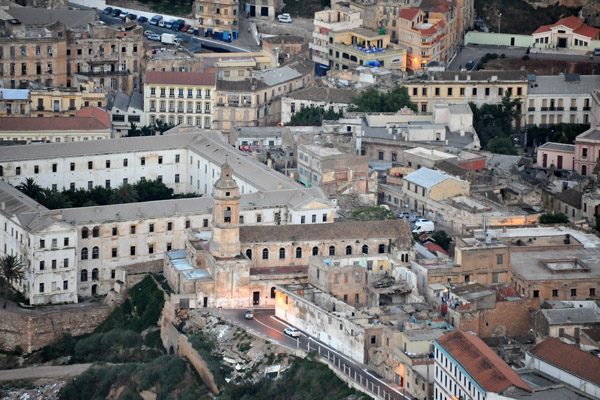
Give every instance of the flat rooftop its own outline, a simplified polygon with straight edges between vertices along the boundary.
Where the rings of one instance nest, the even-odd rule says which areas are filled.
[[[589,248],[591,249],[559,250],[546,249],[542,250],[511,252],[511,265],[514,272],[526,280],[540,281],[547,280],[590,279],[596,279],[600,278],[600,248]]]

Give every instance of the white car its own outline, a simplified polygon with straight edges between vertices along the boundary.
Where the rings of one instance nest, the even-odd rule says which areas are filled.
[[[298,329],[292,328],[285,328],[284,331],[285,334],[290,336],[296,338],[300,336],[300,333]]]
[[[159,41],[161,40],[161,36],[157,34],[153,34],[149,36],[148,37],[149,40]]]
[[[143,34],[146,37],[148,37],[155,34],[154,32],[149,30],[145,30]]]
[[[280,22],[287,23],[291,23],[292,21],[292,19],[290,15],[291,14],[285,13],[278,16],[278,21]]]

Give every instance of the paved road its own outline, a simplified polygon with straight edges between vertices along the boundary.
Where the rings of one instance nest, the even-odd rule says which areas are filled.
[[[85,364],[77,364],[62,366],[46,366],[32,367],[8,370],[0,370],[0,381],[7,381],[24,380],[46,378],[54,378],[76,376],[81,374],[87,370],[92,364],[89,363]]]
[[[254,320],[245,320],[245,310],[222,310],[222,317],[234,321],[238,324],[269,338],[288,348],[293,349],[299,348],[305,350],[316,351],[326,358],[340,370],[373,393],[386,400],[409,400],[411,396],[406,396],[396,389],[396,387],[383,381],[381,377],[374,372],[369,370],[363,365],[353,361],[312,337],[304,333],[297,339],[291,338],[283,333],[284,328],[292,326],[274,317],[274,309],[254,309]]]
[[[475,45],[470,45],[463,48],[454,59],[448,69],[449,70],[458,71],[461,66],[464,68],[467,62],[473,60],[476,66],[479,59],[488,53],[504,54],[508,57],[519,58],[525,55],[527,50],[526,48],[499,46]],[[567,54],[561,53],[560,50],[552,53],[535,53],[533,48],[529,55],[532,58],[571,61],[590,62],[590,58],[589,55]],[[595,62],[599,61],[600,57],[595,57]]]

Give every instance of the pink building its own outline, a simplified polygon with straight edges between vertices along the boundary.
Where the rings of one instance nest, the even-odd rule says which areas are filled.
[[[590,129],[577,136],[575,143],[575,152],[574,167],[575,171],[584,176],[591,176],[596,165],[598,158],[600,158],[600,126],[598,126]]]
[[[575,145],[550,142],[548,142],[538,147],[537,154],[537,166],[543,168],[550,168],[553,164],[556,169],[573,170],[574,166]]]

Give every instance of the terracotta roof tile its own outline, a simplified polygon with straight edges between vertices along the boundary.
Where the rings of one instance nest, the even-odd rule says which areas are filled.
[[[555,366],[596,384],[600,384],[600,358],[579,349],[564,342],[557,338],[549,338],[544,341],[536,345],[529,350],[530,354]]]
[[[553,28],[561,25],[573,30],[574,33],[591,38],[596,37],[600,31],[600,29],[594,28],[589,26],[585,24],[583,19],[573,16],[568,17],[559,19],[556,23],[549,25],[545,25],[541,26],[536,30],[532,33],[535,34],[542,33],[550,31],[552,27]]]
[[[166,71],[148,71],[146,74],[146,83],[164,84],[193,85],[216,85],[216,70],[207,70],[203,72],[188,72]]]
[[[245,243],[261,243],[291,241],[313,241],[317,240],[330,241],[334,239],[351,239],[372,238],[379,239],[398,238],[402,240],[408,240],[412,239],[409,226],[406,220],[386,220],[384,221],[361,221],[341,222],[322,224],[305,224],[262,226],[244,226],[240,227],[240,242]]]
[[[420,10],[417,8],[406,8],[401,10],[399,14],[399,18],[402,18],[411,21],[417,16]]]
[[[446,350],[476,381],[486,392],[501,393],[505,390],[511,387],[517,387],[531,392],[531,389],[517,374],[513,369],[509,366],[491,349],[478,337],[457,329],[437,339],[438,344]]]
[[[443,254],[448,255],[448,253],[439,245],[435,243],[425,243],[424,246],[431,252],[439,252]]]
[[[585,24],[583,24],[573,31],[575,32],[573,33],[588,37],[592,39],[596,37],[600,31],[600,29],[596,28],[594,28]]]
[[[0,131],[89,131],[100,130],[104,131],[110,128],[110,120],[107,112],[96,107],[87,107],[80,110],[75,117],[4,117],[0,118]]]

